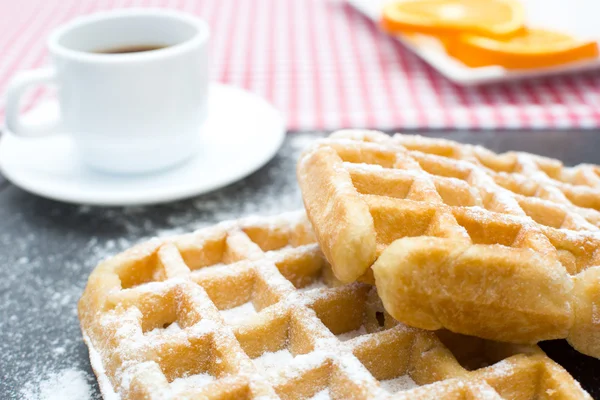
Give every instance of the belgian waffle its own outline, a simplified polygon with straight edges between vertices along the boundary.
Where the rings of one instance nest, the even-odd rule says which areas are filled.
[[[105,399],[183,399],[188,398],[227,399],[329,399],[413,399],[500,399],[570,399],[591,398],[567,372],[552,361],[536,346],[500,343],[443,332],[435,333],[407,327],[396,322],[385,312],[373,286],[358,282],[344,285],[336,279],[316,243],[303,212],[269,218],[253,218],[224,223],[187,235],[142,244],[100,264],[92,273],[79,304],[79,313],[83,335],[90,352],[91,361]]]
[[[443,328],[489,339],[519,343],[535,343],[544,339],[566,338],[580,352],[600,358],[600,317],[598,303],[600,296],[600,211],[600,167],[592,165],[564,167],[560,161],[530,154],[513,152],[496,154],[482,147],[444,140],[397,134],[393,137],[375,131],[340,131],[310,147],[299,160],[298,177],[306,209],[322,249],[338,278],[345,282],[374,279],[385,308],[395,318],[411,326],[431,330]]]

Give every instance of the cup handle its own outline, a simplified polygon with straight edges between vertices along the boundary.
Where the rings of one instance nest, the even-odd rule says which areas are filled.
[[[28,124],[23,121],[19,112],[19,104],[22,95],[27,88],[33,85],[56,84],[56,72],[51,66],[47,68],[19,72],[11,81],[8,86],[6,96],[6,126],[9,131],[17,135],[29,137],[35,137],[57,133],[62,125],[59,117],[52,121],[42,124]]]

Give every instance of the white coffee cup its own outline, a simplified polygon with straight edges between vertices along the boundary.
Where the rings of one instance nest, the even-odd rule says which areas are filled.
[[[191,16],[179,12],[156,9],[127,9],[100,13],[79,18],[58,29],[49,37],[48,44],[54,66],[42,69],[20,72],[8,86],[6,108],[6,124],[9,131],[20,136],[40,136],[57,133],[65,133],[72,136],[76,151],[86,164],[99,170],[121,173],[142,173],[169,167],[188,159],[198,150],[201,126],[205,118],[208,84],[208,46],[209,30],[207,24]],[[19,99],[28,86],[54,83],[58,88],[60,119],[42,126],[27,124],[19,113]],[[100,53],[134,46],[152,46],[163,47],[156,50],[113,54]]]

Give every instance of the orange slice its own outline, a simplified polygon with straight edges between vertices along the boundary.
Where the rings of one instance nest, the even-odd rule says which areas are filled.
[[[384,6],[382,14],[382,25],[385,30],[392,33],[405,32],[416,32],[435,35],[444,35],[462,33],[471,33],[495,37],[501,37],[515,34],[524,27],[524,13],[520,4],[515,0],[405,0],[389,3]]]
[[[568,35],[562,33],[539,29],[525,29],[516,36],[505,39],[496,39],[475,35],[464,34],[456,37],[443,39],[447,53],[470,67],[478,67],[492,65],[498,65],[511,69],[521,69],[553,66],[591,58],[599,57],[598,45],[596,42],[578,40]]]

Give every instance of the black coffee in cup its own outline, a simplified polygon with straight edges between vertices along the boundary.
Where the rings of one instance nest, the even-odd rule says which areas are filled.
[[[124,46],[96,51],[96,53],[107,54],[119,54],[134,53],[152,51],[161,49],[167,47],[163,45],[131,45],[129,46]]]

